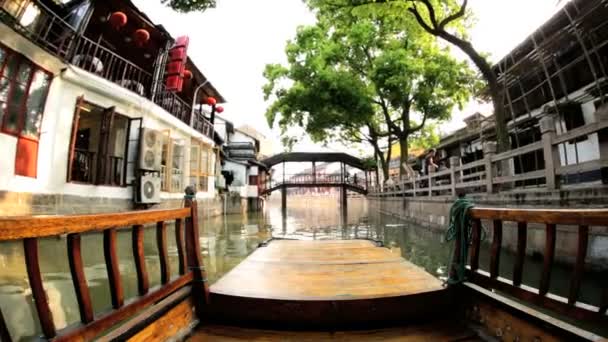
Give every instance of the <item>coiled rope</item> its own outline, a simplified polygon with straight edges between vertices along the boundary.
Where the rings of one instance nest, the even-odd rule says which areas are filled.
[[[462,283],[465,279],[465,274],[466,260],[468,253],[468,248],[472,240],[473,229],[472,228],[472,220],[469,211],[475,206],[470,200],[463,196],[455,201],[450,210],[449,217],[449,225],[445,235],[445,241],[450,242],[455,240],[460,236],[460,253],[457,257],[457,260],[454,260],[454,253],[452,255],[448,270],[449,276],[447,281],[448,285]],[[485,240],[485,232],[482,228],[480,239]]]

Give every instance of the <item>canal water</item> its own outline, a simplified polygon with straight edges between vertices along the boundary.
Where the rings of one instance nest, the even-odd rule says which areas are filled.
[[[289,197],[287,217],[283,221],[280,208],[280,199],[271,197],[263,212],[244,215],[232,215],[200,218],[200,240],[204,260],[210,282],[214,282],[233,268],[257,248],[258,244],[271,238],[302,239],[368,239],[380,241],[393,252],[422,267],[440,279],[445,279],[453,244],[445,242],[442,233],[419,227],[379,213],[369,209],[367,201],[359,197],[349,198],[347,223],[341,220],[337,196],[312,197]],[[0,243],[0,306],[14,340],[29,341],[40,335],[40,331],[25,269],[21,242]],[[79,321],[78,307],[75,297],[67,259],[65,237],[40,240],[40,259],[45,287],[57,329]],[[102,235],[96,233],[84,235],[82,239],[82,250],[86,276],[91,293],[95,314],[111,309],[111,304],[103,251]],[[132,252],[130,231],[126,230],[118,234],[120,269],[125,298],[134,298],[137,294],[136,272]],[[159,261],[154,229],[146,229],[144,247],[151,288],[160,284]],[[583,301],[599,302],[602,279],[598,276],[591,274],[585,278],[581,291]],[[571,272],[570,268],[557,266],[553,273],[551,291],[561,295],[567,295]],[[528,258],[525,266],[524,283],[533,286],[538,285],[542,259]],[[170,265],[173,277],[178,269],[177,249],[174,238],[174,227],[170,225],[168,234]],[[502,253],[500,267],[502,276],[510,277],[514,258],[511,253]],[[481,268],[490,263],[487,243],[482,249],[480,257]]]

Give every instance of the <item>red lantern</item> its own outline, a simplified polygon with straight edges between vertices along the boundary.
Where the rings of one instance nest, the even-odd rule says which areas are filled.
[[[186,69],[183,74],[184,75],[184,79],[189,80],[193,78],[193,75],[191,71]]]
[[[218,113],[222,113],[224,110],[225,109],[221,106],[217,106],[216,108],[216,112]]]
[[[208,97],[207,100],[206,99],[208,105],[213,106],[217,104],[217,102],[215,98],[213,97]]]
[[[145,29],[139,29],[134,32],[134,40],[137,46],[141,47],[143,46],[149,41],[150,37],[150,33]]]
[[[113,29],[118,30],[126,25],[128,20],[126,14],[122,12],[118,11],[119,12],[115,12],[110,15],[109,22]]]

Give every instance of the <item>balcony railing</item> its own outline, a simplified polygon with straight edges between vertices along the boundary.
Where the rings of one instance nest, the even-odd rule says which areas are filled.
[[[7,12],[2,6],[15,0],[0,0],[0,20],[10,26],[23,35],[62,60],[103,78],[116,84],[152,101],[177,118],[189,125],[204,135],[213,139],[214,132],[213,127],[204,117],[196,117],[191,121],[191,106],[183,100],[174,92],[168,91],[160,81],[154,93],[154,78],[152,74],[99,43],[78,34],[76,29],[39,1],[29,3],[27,8],[17,10],[12,13]]]
[[[106,79],[132,91],[141,96],[149,98],[151,94],[148,91],[152,88],[153,78],[151,74],[99,44],[83,36],[76,36],[74,47],[70,61],[73,65]]]

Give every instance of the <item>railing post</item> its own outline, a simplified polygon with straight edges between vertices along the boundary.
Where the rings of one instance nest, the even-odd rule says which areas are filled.
[[[557,147],[552,145],[556,132],[554,118],[550,116],[546,116],[540,119],[540,130],[542,135],[543,153],[545,164],[545,173],[546,185],[548,190],[554,190],[559,187],[555,171],[556,167],[556,164],[559,164],[559,155]]]
[[[184,204],[186,208],[191,208],[190,216],[186,218],[185,236],[186,244],[186,250],[188,266],[189,271],[193,272],[193,283],[192,288],[196,311],[199,319],[202,319],[207,305],[209,302],[209,291],[206,274],[202,260],[200,245],[198,223],[198,214],[196,198],[196,192],[193,186],[188,186],[185,190]]]
[[[599,155],[600,161],[608,161],[608,129],[603,129],[598,131]],[[605,104],[598,108],[594,114],[596,122],[608,121],[608,104]],[[608,167],[602,167],[601,170],[602,184],[608,184]]]
[[[460,166],[460,157],[454,156],[453,156],[449,158],[449,162],[451,174],[451,192],[452,196],[456,196],[456,181],[457,179],[456,168]]]
[[[493,168],[492,159],[496,153],[497,149],[497,142],[486,142],[483,147],[485,165],[486,179],[486,189],[487,193],[493,193],[493,174],[494,176]]]

